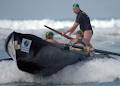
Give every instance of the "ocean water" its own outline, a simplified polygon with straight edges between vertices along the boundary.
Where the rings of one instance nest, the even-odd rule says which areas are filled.
[[[13,61],[1,61],[0,64],[0,85],[3,86],[120,86],[120,57],[114,56],[117,59],[106,59],[108,58],[102,59],[96,59],[86,62],[80,62],[73,65],[68,66],[63,69],[55,74],[49,77],[45,77],[34,75],[29,74],[19,70],[17,67],[15,62]],[[55,29],[60,31],[64,31],[68,29],[69,26],[73,24],[73,21],[65,20],[66,21],[61,21],[46,19],[42,19],[44,20],[0,20],[0,59],[7,58],[9,58],[4,49],[4,45],[6,37],[13,31],[15,31],[23,33],[28,33],[33,34],[44,39],[45,37],[44,35],[46,31],[48,31],[49,30],[43,26],[46,25],[47,25]],[[120,53],[120,19],[101,20],[97,20],[95,19],[91,21],[92,27],[93,25],[94,34],[92,40],[92,42],[95,48]],[[66,39],[65,38],[60,36],[57,34],[55,34],[55,39],[59,41],[66,42],[70,41]]]

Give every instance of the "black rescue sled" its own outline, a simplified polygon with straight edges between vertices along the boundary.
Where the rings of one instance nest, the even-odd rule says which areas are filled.
[[[6,51],[10,57],[16,61],[18,68],[23,71],[33,74],[40,74],[44,76],[48,76],[53,74],[57,72],[68,65],[71,65],[76,63],[80,61],[86,61],[84,60],[94,59],[92,58],[87,56],[85,53],[81,52],[71,51],[67,49],[65,49],[65,46],[55,45],[48,42],[36,36],[29,34],[25,34],[14,32],[13,32],[7,37],[6,41],[5,46]],[[103,57],[101,58],[107,57],[102,55],[100,58]]]

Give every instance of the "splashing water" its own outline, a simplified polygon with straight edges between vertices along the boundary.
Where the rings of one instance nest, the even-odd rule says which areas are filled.
[[[120,78],[120,60],[118,57],[118,60],[112,59],[95,59],[90,61],[84,62],[80,62],[66,67],[62,70],[55,74],[49,77],[44,78],[36,75],[32,75],[21,71],[17,68],[16,63],[13,61],[4,61],[0,62],[0,83],[19,82],[30,82],[47,83],[66,84],[70,84],[74,83],[75,84],[79,83],[92,82],[110,82]],[[61,21],[49,20],[45,19],[43,20],[28,20],[20,21],[4,20],[0,20],[0,58],[8,57],[5,52],[4,49],[4,41],[7,35],[13,31],[15,31],[25,33],[30,33],[40,37],[44,38],[44,32],[49,30],[43,26],[46,25],[47,25],[54,28],[58,30],[62,29],[64,32],[71,24],[72,26],[73,21]],[[91,22],[94,27],[93,29],[94,31],[94,35],[92,41],[92,42],[96,48],[113,51],[119,53],[120,51],[119,47],[120,45],[120,22],[119,18],[118,20],[113,19],[111,20],[92,20],[92,22]],[[65,39],[61,37],[59,39],[65,41]],[[58,39],[60,37],[56,35],[56,39]]]

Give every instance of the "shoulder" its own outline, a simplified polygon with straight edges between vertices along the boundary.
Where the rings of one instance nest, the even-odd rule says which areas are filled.
[[[81,15],[84,17],[88,17],[87,13],[83,11],[81,11]]]
[[[79,12],[76,17],[76,19],[80,19],[82,16],[81,12]]]
[[[77,14],[77,18],[80,18],[84,16],[85,15],[87,14],[83,11],[81,11]]]

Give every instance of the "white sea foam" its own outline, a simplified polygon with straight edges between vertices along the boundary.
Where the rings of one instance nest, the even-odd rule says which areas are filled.
[[[30,31],[31,29],[31,32],[35,30],[38,30],[39,32],[45,30],[49,30],[43,26],[46,25],[47,25],[55,29],[66,29],[64,30],[69,29],[67,28],[73,24],[73,21],[61,21],[46,19],[42,19],[44,20],[0,20],[0,28],[9,29],[17,31],[21,31],[25,33],[27,33],[29,29]],[[120,21],[119,19],[103,20],[95,20],[95,19],[91,21],[92,27],[93,25],[94,32],[99,32],[100,34],[105,33],[115,33],[120,34],[120,29],[117,28],[120,28]],[[117,29],[117,33],[116,31]]]
[[[45,83],[49,82],[63,84],[73,84],[73,83],[75,84],[89,82],[111,82],[115,80],[116,79],[120,79],[120,66],[119,68],[120,63],[119,61],[111,59],[97,59],[84,63],[78,63],[74,65],[69,66],[65,68],[61,71],[51,77],[43,79],[42,78],[42,82],[47,82]]]
[[[26,81],[30,82],[33,81],[32,75],[29,74],[21,71],[18,69],[16,63],[13,61],[3,61],[1,62],[0,63],[0,83],[5,83],[18,82],[28,82]]]
[[[72,25],[73,21],[65,21],[67,20],[63,21],[61,21],[46,19],[42,19],[44,20],[0,20],[0,28],[4,28],[19,29],[26,29],[24,30],[29,29],[34,29],[45,28],[44,25],[48,25],[56,29],[64,28],[69,26]],[[118,19],[104,20],[97,20],[95,19],[91,21],[92,26],[94,26],[96,28],[107,28],[120,27],[120,20]]]
[[[70,66],[66,67],[62,70],[55,74],[49,77],[44,78],[39,76],[35,76],[21,71],[17,69],[15,62],[7,61],[0,62],[0,83],[4,83],[17,82],[35,82],[45,84],[49,83],[60,84],[76,84],[90,82],[111,82],[117,79],[120,79],[120,61],[112,59],[96,59],[83,63],[80,62]]]

